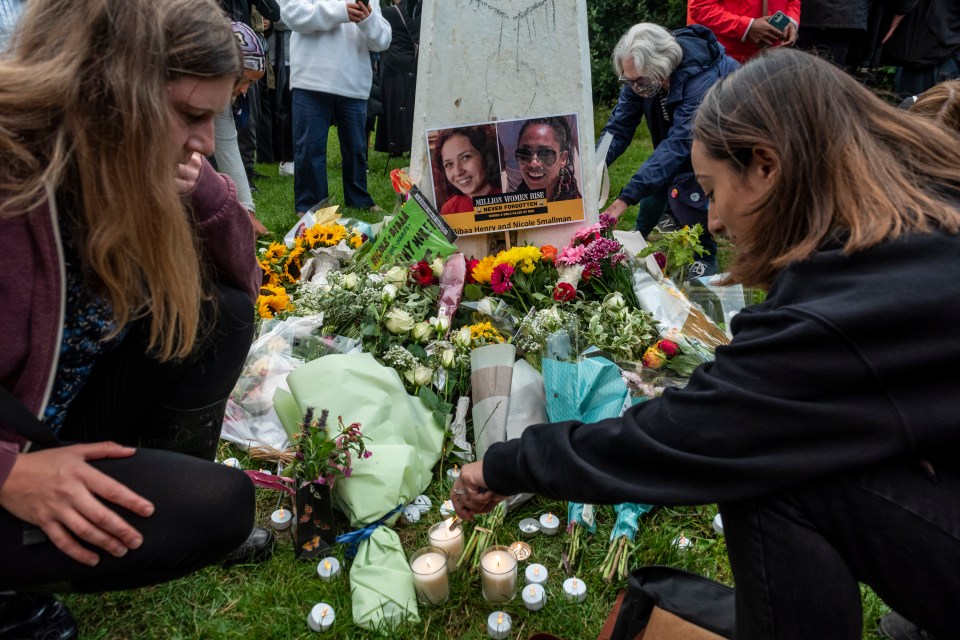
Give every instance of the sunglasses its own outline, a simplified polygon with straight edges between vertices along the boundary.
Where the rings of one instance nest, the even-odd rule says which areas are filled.
[[[624,86],[629,87],[638,95],[645,98],[654,96],[661,88],[661,82],[655,79],[641,77],[634,79],[629,79],[620,74],[618,79],[619,83]]]
[[[535,156],[541,164],[548,166],[555,164],[558,158],[558,153],[553,149],[541,147],[542,148],[532,149],[528,147],[520,147],[515,152],[515,156],[518,162],[525,163],[531,163]]]

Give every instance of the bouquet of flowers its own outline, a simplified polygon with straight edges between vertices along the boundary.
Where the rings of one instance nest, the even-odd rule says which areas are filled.
[[[314,412],[312,408],[308,408],[304,416],[300,432],[293,435],[295,454],[292,462],[284,471],[282,475],[288,478],[295,478],[301,486],[311,484],[332,486],[337,476],[348,478],[352,474],[352,458],[367,459],[373,454],[366,449],[360,423],[353,423],[348,426],[339,418],[339,431],[333,436],[328,431],[328,411],[323,409],[318,420],[313,419]]]
[[[612,237],[617,219],[602,213],[599,222],[575,231],[571,243],[560,252],[555,261],[561,278],[553,292],[554,299],[560,301],[572,300],[577,294],[582,294],[587,300],[601,301],[610,293],[619,292],[632,308],[638,307],[633,288],[632,272],[626,265],[628,257],[621,243]]]

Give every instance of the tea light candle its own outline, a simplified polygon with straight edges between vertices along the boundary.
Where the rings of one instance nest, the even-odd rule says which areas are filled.
[[[534,537],[540,530],[540,526],[537,520],[530,518],[526,518],[519,521],[519,526],[521,533],[524,537]]]
[[[424,547],[415,552],[411,558],[410,565],[413,575],[415,591],[419,602],[433,605],[440,604],[446,601],[449,595],[449,583],[447,567],[447,557],[445,552],[437,550],[431,547]]]
[[[340,564],[337,558],[333,557],[326,557],[319,562],[317,568],[317,572],[321,580],[325,581],[329,581],[337,577],[340,572]]]
[[[459,466],[455,465],[451,468],[446,470],[446,474],[449,481],[454,482],[460,477],[460,471]]]
[[[528,566],[525,570],[525,579],[528,584],[533,584],[542,585],[546,583],[548,576],[548,570],[544,565],[536,563]]]
[[[526,608],[531,611],[536,611],[542,609],[545,603],[546,597],[546,593],[543,587],[539,584],[531,584],[523,589],[522,595]]]
[[[511,600],[516,596],[517,560],[507,547],[501,546],[491,546],[484,553],[481,559],[481,583],[483,596],[489,602],[506,602]]]
[[[448,559],[448,571],[452,573],[456,570],[460,558],[464,550],[464,541],[463,528],[460,526],[456,526],[451,529],[450,525],[454,520],[451,518],[432,526],[428,532],[428,537],[430,542],[430,546],[445,552]]]
[[[712,524],[713,529],[720,535],[724,535],[724,531],[722,519],[721,514],[717,513],[714,518]]]
[[[564,581],[563,588],[568,601],[580,603],[586,599],[586,585],[583,581],[573,577]]]
[[[292,522],[292,512],[285,510],[281,507],[280,509],[274,511],[271,515],[271,525],[275,530],[280,531],[289,528]]]
[[[455,509],[451,500],[446,500],[441,504],[440,509],[440,513],[442,517],[452,517],[455,513]]]
[[[488,635],[495,640],[504,640],[509,637],[512,624],[510,616],[506,612],[500,611],[495,611],[488,616]]]
[[[268,475],[273,475],[272,471],[268,469],[260,469],[259,472]]]
[[[540,526],[540,530],[546,535],[552,536],[558,533],[560,525],[560,521],[558,517],[551,513],[546,513],[541,516],[539,520]]]
[[[681,534],[676,537],[673,541],[673,545],[680,551],[684,551],[688,549],[693,545],[692,541]]]
[[[234,457],[231,457],[224,460],[222,464],[231,467],[236,468],[240,468],[240,463],[238,459]]]
[[[310,629],[316,632],[327,631],[331,628],[335,620],[335,614],[334,610],[329,604],[323,603],[317,603],[312,609],[308,617],[308,625]]]
[[[528,559],[532,552],[530,545],[521,541],[510,544],[509,548],[518,561],[524,561]]]

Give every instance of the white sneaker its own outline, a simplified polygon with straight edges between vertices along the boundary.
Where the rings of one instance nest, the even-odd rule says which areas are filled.
[[[278,174],[281,176],[294,176],[294,162],[280,162],[279,165]]]

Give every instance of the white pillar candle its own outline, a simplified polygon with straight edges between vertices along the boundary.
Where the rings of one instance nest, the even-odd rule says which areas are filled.
[[[231,467],[236,468],[240,468],[240,463],[238,459],[234,457],[231,457],[224,460],[222,464]]]
[[[564,592],[568,601],[580,603],[586,599],[586,586],[584,582],[575,577],[564,580],[563,586]]]
[[[325,557],[318,563],[317,572],[320,579],[326,582],[336,578],[340,572],[340,564],[337,558],[333,557]]]
[[[275,530],[280,531],[289,528],[292,522],[292,514],[289,510],[285,510],[281,507],[280,509],[274,511],[271,515],[271,525]]]
[[[538,584],[530,584],[523,589],[522,594],[524,604],[529,611],[536,611],[542,609],[545,603],[546,597],[546,593],[542,585]]]
[[[413,575],[415,591],[419,602],[433,605],[440,604],[446,601],[449,595],[449,583],[447,567],[447,557],[445,552],[429,547],[424,547],[415,552],[411,558],[410,565]]]
[[[560,519],[552,513],[545,513],[539,519],[541,531],[546,535],[554,535],[558,533],[560,525]]]
[[[511,618],[506,612],[500,611],[495,611],[488,616],[488,635],[495,640],[504,640],[508,638],[510,634],[512,625]]]
[[[310,629],[316,632],[327,631],[331,628],[335,620],[335,614],[334,610],[329,604],[323,603],[317,603],[312,609],[308,617],[308,625]]]
[[[548,576],[548,570],[544,565],[536,563],[526,567],[525,572],[525,576],[527,584],[535,584],[542,585],[546,583]]]
[[[517,570],[517,559],[505,546],[492,546],[487,549],[481,559],[481,581],[483,596],[489,602],[506,602],[512,600],[516,594]]]
[[[428,535],[431,546],[444,551],[447,555],[448,559],[448,571],[452,573],[456,570],[460,558],[464,550],[464,538],[462,526],[456,526],[451,529],[450,525],[453,521],[452,517],[432,526],[429,530]]]

